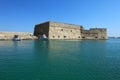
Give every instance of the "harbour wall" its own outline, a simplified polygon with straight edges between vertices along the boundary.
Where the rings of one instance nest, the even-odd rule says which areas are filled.
[[[17,35],[18,35],[21,40],[28,40],[37,39],[37,37],[32,35],[34,34],[33,33],[27,32],[0,32],[0,40],[13,40],[14,36]]]

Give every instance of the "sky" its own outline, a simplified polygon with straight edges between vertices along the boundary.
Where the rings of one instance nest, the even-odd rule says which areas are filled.
[[[85,29],[94,28],[107,28],[109,38],[110,37],[114,36],[116,37],[120,36],[120,0],[0,0],[0,31],[20,32],[33,32],[35,24],[37,24],[48,21],[55,21],[59,22],[70,23],[84,26]]]

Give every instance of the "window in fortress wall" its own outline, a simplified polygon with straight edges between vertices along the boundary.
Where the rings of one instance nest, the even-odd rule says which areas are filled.
[[[77,37],[80,38],[80,36]]]
[[[51,36],[54,38],[55,38],[55,36]]]
[[[99,37],[94,37],[97,38]]]
[[[81,38],[86,38],[84,36]]]
[[[104,30],[101,29],[100,31],[102,32]]]
[[[60,38],[60,36],[57,37]]]
[[[66,38],[66,36],[63,37]]]
[[[72,30],[69,31],[72,32]]]
[[[63,31],[63,29],[60,30]]]

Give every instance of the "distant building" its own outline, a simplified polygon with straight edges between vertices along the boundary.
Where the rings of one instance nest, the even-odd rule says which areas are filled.
[[[38,36],[36,37],[40,38],[44,35],[45,36],[49,39],[99,39],[97,40],[102,39],[104,40],[107,39],[107,29],[105,28],[92,28],[89,30],[85,30],[83,26],[71,24],[66,23],[62,23],[58,22],[48,21],[49,22],[45,22],[40,24],[35,25],[34,32],[34,36]]]

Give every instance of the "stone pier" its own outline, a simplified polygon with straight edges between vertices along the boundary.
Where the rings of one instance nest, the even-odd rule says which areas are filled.
[[[28,40],[37,39],[37,37],[33,36],[33,33],[27,32],[0,32],[0,40],[13,40],[14,36],[17,35],[18,35],[21,40]]]

